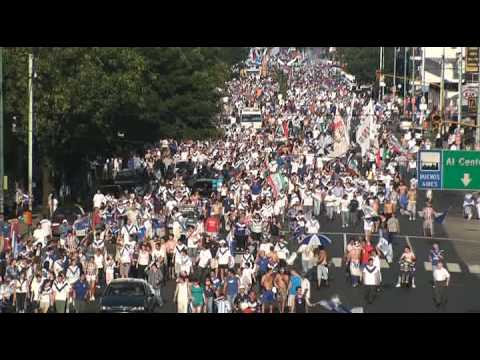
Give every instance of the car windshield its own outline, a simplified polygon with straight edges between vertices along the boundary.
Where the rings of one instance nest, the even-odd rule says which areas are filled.
[[[131,283],[133,284],[127,283],[121,283],[117,284],[111,284],[106,291],[105,296],[145,296],[145,290],[143,284]]]

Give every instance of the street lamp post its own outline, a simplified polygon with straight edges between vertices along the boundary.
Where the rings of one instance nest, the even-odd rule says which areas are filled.
[[[28,104],[28,183],[29,205],[29,210],[32,211],[33,195],[33,188],[32,184],[33,172],[33,54],[29,54],[28,71],[28,93],[29,97]]]
[[[458,112],[457,110],[458,116],[458,124],[461,131],[462,121],[462,113],[463,93],[462,88],[463,68],[463,49],[464,48],[460,47],[459,61],[458,66],[459,76],[458,74],[459,79],[458,86]]]
[[[406,96],[407,86],[407,47],[405,47],[404,50],[404,85],[403,93],[404,107],[405,105]]]
[[[397,55],[397,49],[398,48],[394,47],[394,66],[393,83],[393,92],[394,102],[396,99],[396,79]]]

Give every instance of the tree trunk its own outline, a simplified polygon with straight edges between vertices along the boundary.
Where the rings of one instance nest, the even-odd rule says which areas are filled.
[[[51,160],[47,157],[43,157],[41,162],[42,182],[42,212],[44,216],[49,214],[48,201],[48,196],[53,190],[53,174],[52,172],[53,168]]]

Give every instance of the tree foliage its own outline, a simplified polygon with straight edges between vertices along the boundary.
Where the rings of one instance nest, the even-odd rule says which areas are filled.
[[[376,80],[376,70],[380,68],[380,60],[379,62],[380,51],[380,47],[336,47],[339,60],[346,65],[346,71],[355,76],[358,83],[363,84],[373,84]],[[394,47],[385,47],[385,73],[392,74],[393,72],[393,59]],[[391,82],[389,77],[387,82]]]
[[[142,143],[154,141],[164,137],[191,137],[201,129],[203,135],[215,135],[214,119],[219,109],[219,91],[231,75],[232,65],[245,58],[248,52],[246,48],[193,47],[137,48],[76,48],[6,48],[5,53],[5,113],[7,119],[17,118],[17,128],[25,130],[20,135],[20,140],[25,141],[28,116],[28,53],[34,53],[35,64],[34,93],[35,138],[40,151],[35,155],[42,158],[42,166],[53,169],[67,169],[87,159],[92,159],[99,154],[108,154],[137,147]],[[122,140],[116,134],[120,132],[126,135]]]

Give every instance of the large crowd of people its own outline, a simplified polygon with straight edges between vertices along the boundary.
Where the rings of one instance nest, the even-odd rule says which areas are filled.
[[[86,312],[86,304],[95,302],[99,287],[103,288],[116,278],[143,278],[154,288],[159,306],[174,301],[178,313],[244,312],[308,312],[312,306],[310,286],[329,286],[329,263],[328,246],[304,240],[320,233],[320,219],[332,220],[339,216],[344,230],[362,226],[362,238],[352,238],[346,249],[345,267],[354,287],[364,284],[368,290],[367,301],[372,301],[381,282],[380,257],[391,261],[391,243],[400,230],[398,216],[407,216],[414,221],[419,212],[417,206],[416,151],[430,146],[429,141],[409,130],[398,140],[390,121],[398,112],[399,105],[393,98],[374,103],[370,94],[355,91],[355,86],[334,62],[307,58],[298,50],[281,48],[258,51],[255,56],[262,56],[260,71],[243,73],[226,85],[224,137],[220,140],[188,141],[162,140],[143,155],[123,165],[115,158],[104,168],[114,176],[124,167],[145,168],[155,181],[142,193],[127,191],[117,194],[97,192],[92,200],[93,213],[87,217],[80,216],[71,224],[66,220],[57,227],[58,236],[53,236],[54,225],[47,217],[40,222],[32,234],[20,238],[13,248],[5,249],[0,273],[2,308],[12,307],[18,312]],[[258,130],[242,121],[241,111],[246,108],[259,109],[262,115],[262,127]],[[429,203],[421,212],[425,231],[433,236],[436,212]],[[194,179],[208,178],[212,188],[196,188]],[[174,298],[166,298],[165,285],[175,281]],[[382,241],[372,246],[373,233],[379,233]],[[185,172],[175,168],[178,162],[186,163]],[[413,262],[414,258],[406,248],[404,257]]]

